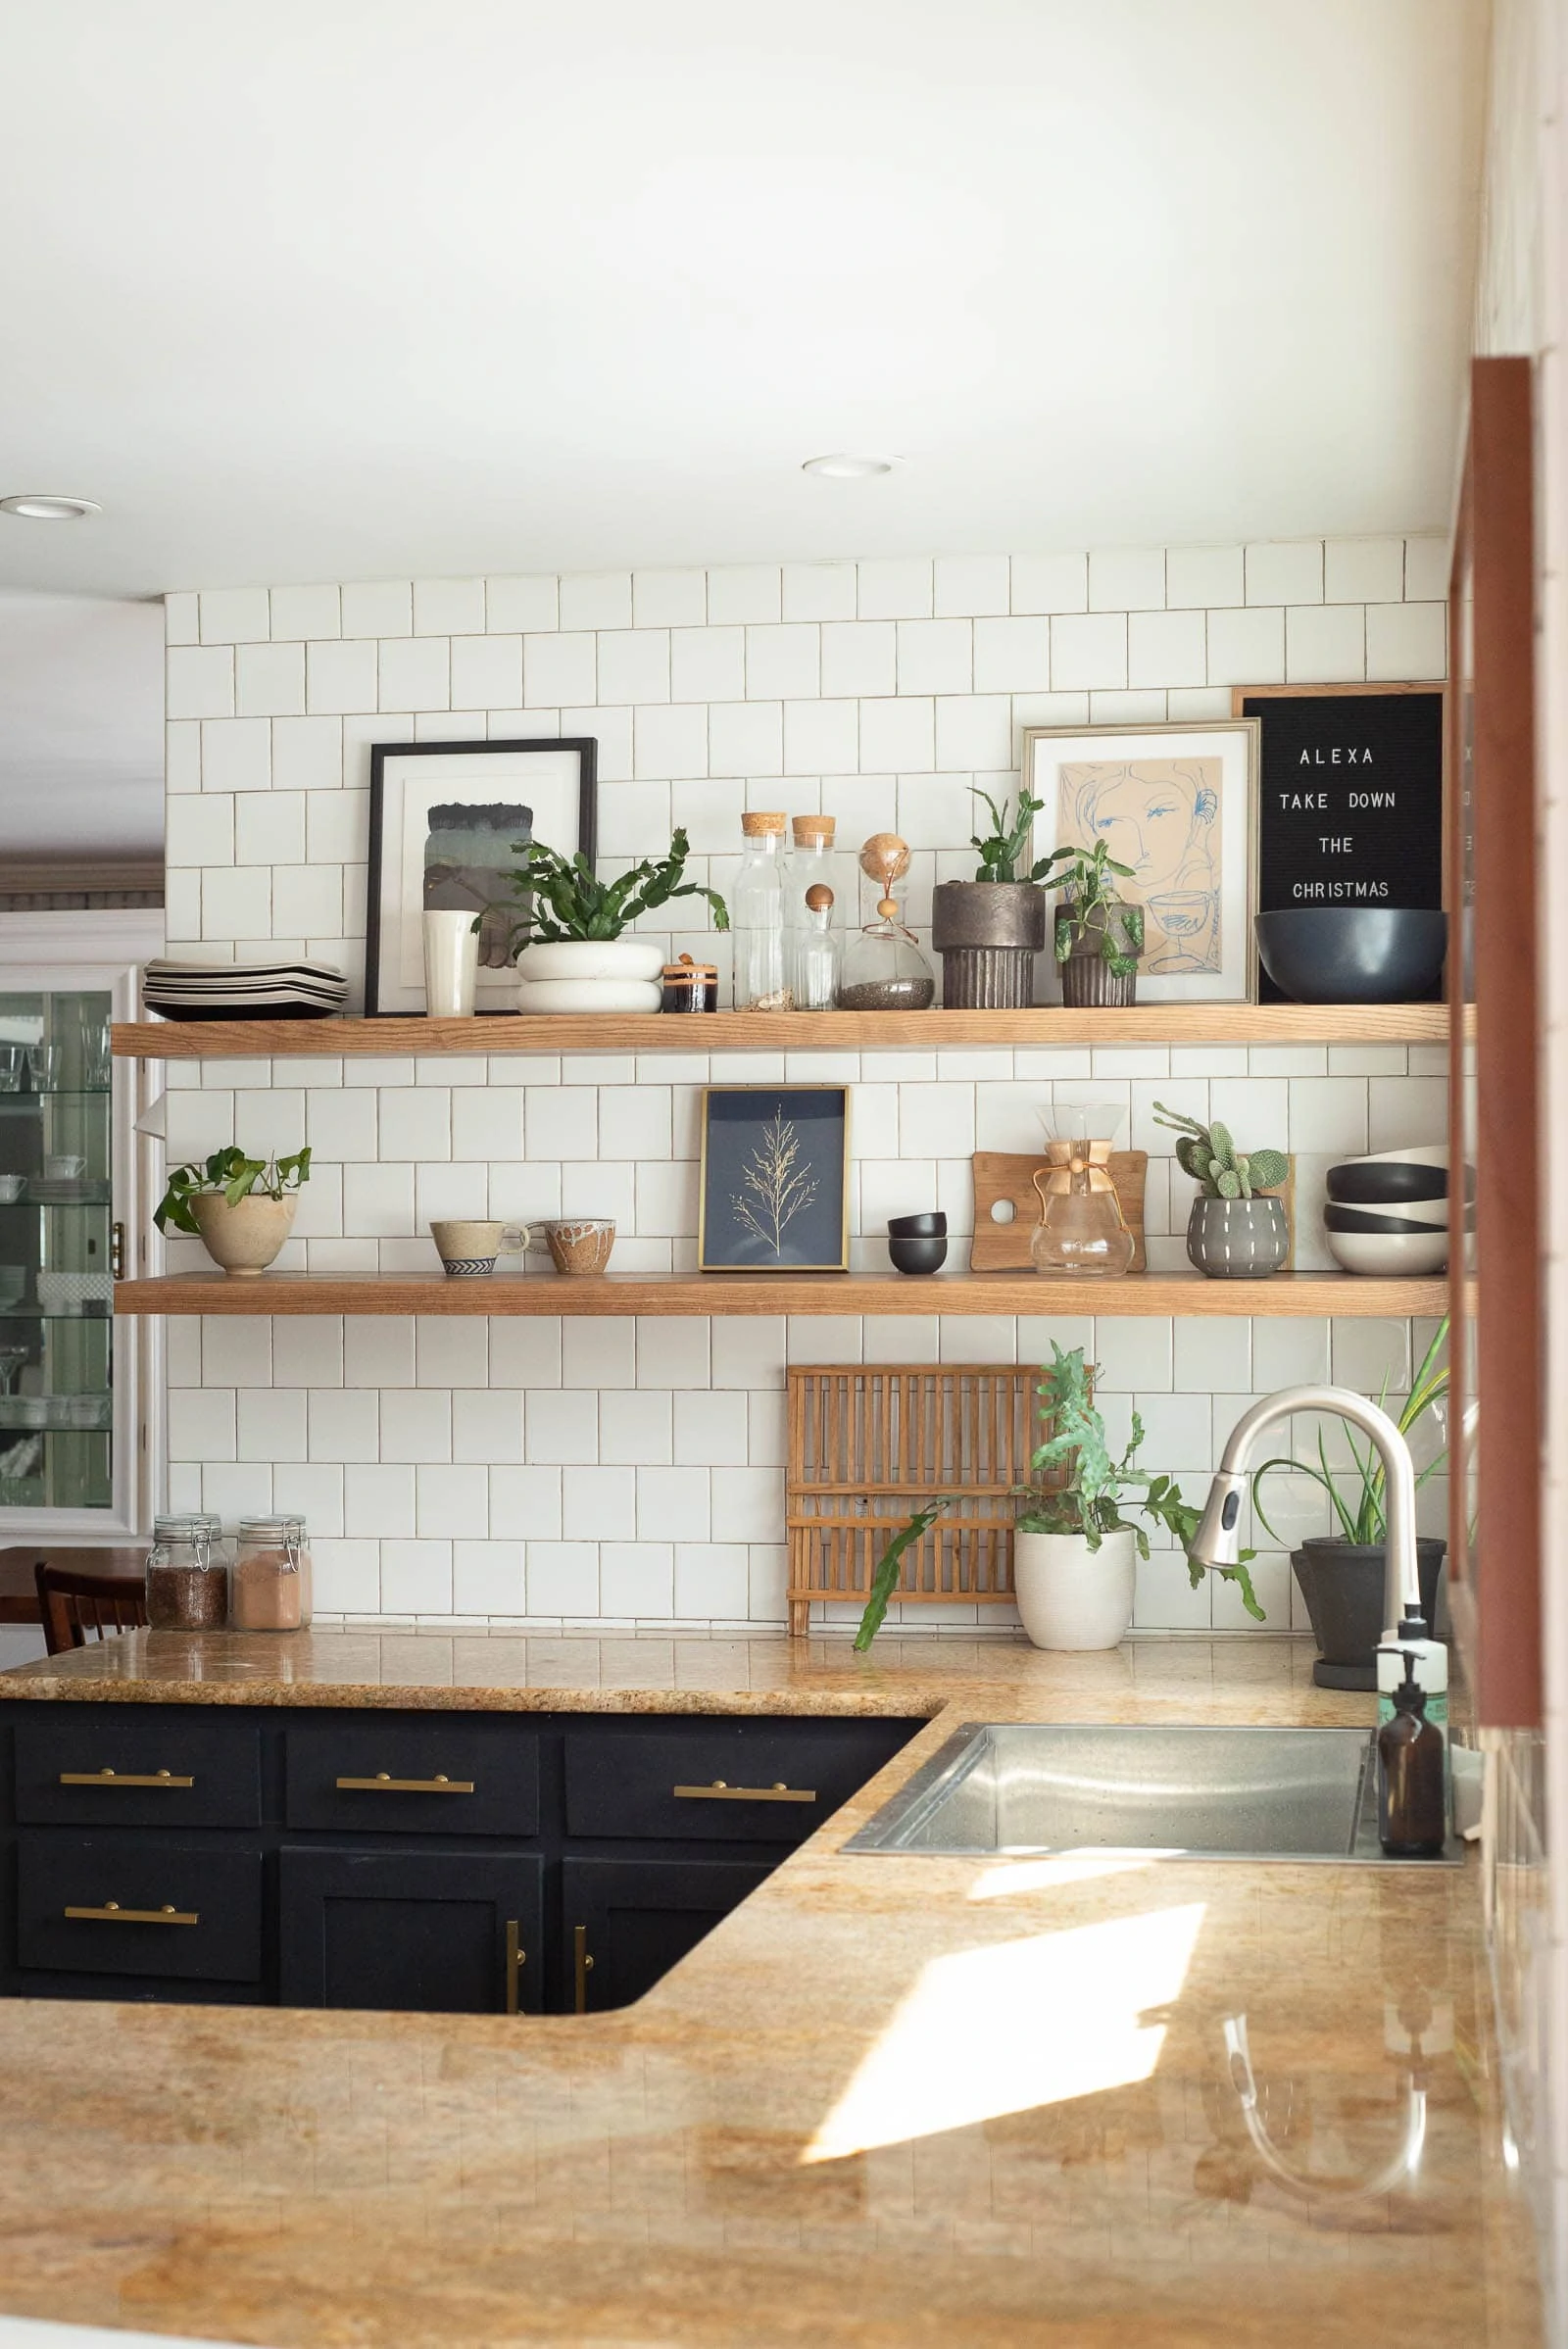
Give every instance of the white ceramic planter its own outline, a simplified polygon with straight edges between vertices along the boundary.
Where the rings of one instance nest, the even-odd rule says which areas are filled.
[[[231,1277],[259,1276],[273,1260],[290,1235],[298,1204],[297,1192],[275,1199],[266,1196],[250,1196],[231,1206],[221,1193],[214,1192],[194,1197],[189,1203],[210,1256]]]
[[[1014,1576],[1016,1599],[1024,1628],[1035,1646],[1062,1650],[1103,1650],[1117,1645],[1128,1631],[1132,1616],[1136,1552],[1134,1532],[1126,1530],[1105,1534],[1098,1552],[1090,1552],[1085,1536],[1017,1532],[1014,1538]]]
[[[662,1008],[661,977],[664,956],[662,948],[630,938],[612,941],[536,943],[523,949],[517,957],[519,1011],[553,1014],[657,1011]]]

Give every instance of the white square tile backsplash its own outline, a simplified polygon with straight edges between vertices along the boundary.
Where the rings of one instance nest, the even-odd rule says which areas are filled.
[[[834,812],[851,899],[854,850],[872,829],[900,828],[915,849],[907,907],[923,926],[935,881],[970,870],[971,784],[1012,792],[1024,726],[1227,714],[1231,683],[1442,674],[1442,542],[1390,540],[970,557],[208,591],[168,598],[169,951],[243,955],[277,943],[340,961],[360,992],[372,742],[591,733],[600,743],[602,859],[625,864],[688,827],[695,878],[727,886],[746,806]],[[1149,1430],[1146,1459],[1201,1487],[1223,1436],[1252,1394],[1332,1374],[1366,1390],[1402,1379],[1428,1333],[1397,1323],[942,1317],[911,1310],[891,1320],[229,1320],[170,1324],[171,1499],[224,1511],[298,1505],[313,1524],[322,1614],[631,1624],[782,1622],[785,1361],[1038,1358],[1053,1339],[1098,1355],[1107,1422],[1125,1432],[1136,1404]],[[323,1270],[428,1265],[427,1218],[457,1212],[534,1222],[566,1208],[617,1217],[616,1264],[659,1271],[694,1265],[700,1089],[707,1082],[830,1081],[853,1086],[852,1257],[877,1264],[890,1212],[944,1203],[963,1258],[972,1148],[1030,1149],[1051,1094],[1121,1100],[1135,1146],[1150,1148],[1150,1262],[1181,1265],[1188,1186],[1152,1118],[1156,1098],[1296,1149],[1303,1198],[1338,1151],[1441,1137],[1446,1108],[1442,1065],[1418,1049],[1305,1047],[720,1054],[196,1062],[170,1069],[170,1150],[188,1156],[236,1139],[313,1150],[316,1167],[284,1263]],[[1190,1587],[1173,1552],[1158,1548],[1137,1582],[1140,1628],[1248,1630],[1228,1590]],[[1257,1587],[1276,1628],[1298,1617],[1285,1557],[1258,1529]],[[1281,1489],[1277,1525],[1316,1527],[1315,1489]],[[725,952],[693,910],[672,944]],[[1423,1489],[1424,1522],[1440,1530],[1445,1497],[1439,1478]],[[1298,1262],[1326,1264],[1319,1232],[1302,1230]]]

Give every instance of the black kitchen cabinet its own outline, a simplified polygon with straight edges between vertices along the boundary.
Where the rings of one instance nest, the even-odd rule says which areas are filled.
[[[385,1852],[287,1845],[279,1853],[279,2002],[285,2005],[434,2012],[531,2012],[543,2003],[542,1890],[544,1862],[539,1856],[499,1857],[487,1852]]]
[[[567,1858],[563,1865],[564,1978],[559,2003],[569,2010],[591,2012],[626,2005],[642,1996],[770,1875],[778,1859],[754,1863],[643,1857],[632,1861]]]
[[[580,1714],[96,1702],[0,1703],[0,1994],[507,2013],[600,2011],[637,2000],[924,1725],[922,1721],[790,1717]]]

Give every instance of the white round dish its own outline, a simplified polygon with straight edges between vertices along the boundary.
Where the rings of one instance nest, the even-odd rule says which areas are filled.
[[[1400,1234],[1324,1232],[1330,1253],[1346,1272],[1370,1277],[1418,1277],[1435,1275],[1446,1269],[1450,1242],[1446,1231]]]
[[[607,979],[589,980],[561,978],[540,980],[520,979],[517,991],[518,1012],[556,1015],[643,1012],[659,1013],[662,1008],[662,992],[659,984],[633,979]]]
[[[567,941],[530,944],[515,957],[519,978],[529,982],[601,981],[659,981],[665,957],[662,947],[636,940],[623,938],[600,942]]]

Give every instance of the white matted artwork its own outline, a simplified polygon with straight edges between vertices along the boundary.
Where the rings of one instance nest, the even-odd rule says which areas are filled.
[[[1038,857],[1062,845],[1092,850],[1103,842],[1111,860],[1131,869],[1118,892],[1145,910],[1146,942],[1138,972],[1138,999],[1147,1003],[1251,1001],[1256,982],[1251,937],[1255,855],[1259,724],[1253,719],[1203,724],[1025,729],[1023,740],[1023,784],[1043,806],[1035,820],[1034,854]],[[1060,1000],[1054,962],[1050,956],[1053,1000]]]
[[[372,745],[365,1003],[368,1014],[422,1013],[425,1008],[421,916],[424,910],[473,910],[481,928],[475,1007],[480,1012],[515,1011],[517,981],[514,962],[532,900],[511,886],[518,842],[539,841],[568,856],[581,853],[594,864],[596,743],[591,737],[555,740]]]

